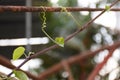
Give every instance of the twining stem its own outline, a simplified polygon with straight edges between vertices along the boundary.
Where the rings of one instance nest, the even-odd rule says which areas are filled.
[[[53,38],[48,35],[48,33],[43,29],[46,28],[46,13],[45,12],[41,12],[42,14],[42,19],[43,17],[42,21],[43,19],[42,30],[47,37],[55,43],[56,43]]]
[[[78,26],[81,26],[79,23],[71,13],[72,12],[68,12],[68,11],[65,7],[61,7],[61,12],[66,12],[75,22]]]
[[[62,47],[64,47],[64,38],[62,37],[56,37],[55,41],[47,32],[46,32],[44,28],[46,28],[46,13],[44,12],[42,12],[42,18],[41,19],[43,20],[42,29],[43,33],[52,41],[56,44]],[[56,41],[61,41],[62,39],[62,42],[58,42]],[[44,9],[44,8],[43,7],[43,9]]]
[[[42,5],[42,7],[44,11],[45,12],[41,12],[42,15],[41,18],[43,22],[42,25],[42,30],[45,35],[53,42],[58,45],[62,47],[64,47],[64,38],[62,37],[56,37],[55,40],[45,31],[46,26],[47,28],[46,23],[46,12],[44,7]],[[67,10],[65,7],[62,7],[61,11],[63,11],[67,13],[69,17],[70,15],[74,21],[75,21],[78,26],[80,26],[79,22],[75,19],[73,15],[69,12]]]

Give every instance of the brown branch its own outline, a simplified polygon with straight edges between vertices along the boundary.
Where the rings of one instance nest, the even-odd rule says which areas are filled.
[[[113,45],[109,46],[106,46],[102,47],[99,49],[93,52],[89,51],[83,53],[79,53],[79,55],[74,56],[67,59],[66,62],[69,64],[67,65],[71,65],[77,63],[78,63],[84,59],[86,59],[90,57],[92,57],[97,54],[101,51],[105,50],[105,49],[109,50],[113,48],[114,46],[115,49],[119,47],[120,47],[120,41],[117,41],[119,42],[115,42]],[[63,68],[62,64],[62,60],[61,62],[55,65],[43,72],[39,74],[39,79],[42,80],[46,79],[46,78],[54,73],[58,72],[59,70]]]
[[[109,59],[112,55],[115,49],[116,48],[111,48],[113,49],[109,50],[109,54],[105,57],[104,61],[97,65],[93,71],[92,71],[87,80],[94,80],[96,76],[99,72]]]
[[[42,11],[51,12],[60,12],[63,11],[61,12],[65,11],[61,9],[63,8],[61,7],[34,7],[20,6],[0,6],[0,12],[10,11],[15,12],[44,12]],[[102,11],[105,9],[103,8],[87,8],[73,7],[65,7],[68,12],[72,12],[83,11]],[[120,8],[112,8],[114,9],[110,9],[110,11],[120,11]]]
[[[100,14],[93,19],[91,20],[83,26],[81,26],[83,27],[77,30],[73,33],[68,36],[65,40],[65,42],[66,42],[75,36],[82,31],[88,27],[89,27],[90,23],[91,25],[92,23],[93,22],[105,12],[107,10],[104,9]],[[56,48],[59,47],[59,46],[55,44],[55,45],[49,47],[44,49],[41,51],[40,51],[33,55],[25,59],[26,60],[22,63],[16,68],[14,69],[18,69],[22,66],[28,61],[33,58],[37,57],[42,54],[48,51]],[[114,2],[110,5],[110,8],[116,4],[116,3],[120,1],[118,0]],[[14,72],[12,72],[7,76],[9,76]],[[3,9],[0,10],[1,12],[2,10]]]
[[[29,57],[25,59],[19,66],[14,68],[14,70],[19,70],[21,66],[22,66],[31,59]],[[13,70],[9,75],[8,73],[8,77],[9,77],[13,74]]]
[[[68,65],[72,65],[73,64],[78,63],[84,59],[86,59],[95,55],[101,51],[106,49],[111,50],[112,48],[116,48],[115,49],[119,47],[120,45],[120,41],[116,42],[112,45],[110,46],[105,46],[93,52],[89,51],[83,53],[79,53],[79,55],[74,56],[67,59],[66,62]],[[53,66],[42,73],[40,73],[40,75],[38,77],[33,75],[28,72],[25,72],[28,76],[34,80],[43,80],[54,73],[58,72],[59,70],[63,68],[63,65],[62,60],[61,62]],[[16,67],[10,63],[9,60],[5,59],[7,58],[1,57],[0,58],[0,64],[7,67],[11,69],[14,69]]]
[[[74,80],[73,76],[70,69],[69,64],[65,61],[67,60],[62,60],[62,64],[64,69],[65,69],[68,74],[68,80]]]
[[[16,67],[12,65],[10,61],[11,60],[9,60],[6,58],[0,55],[0,64],[6,67],[12,69]]]
[[[2,65],[10,69],[15,69],[17,67],[15,66],[6,58],[0,55],[0,65]],[[18,69],[24,72],[28,75],[28,77],[33,79],[34,80],[38,80],[38,77],[26,71],[24,71],[20,69]]]

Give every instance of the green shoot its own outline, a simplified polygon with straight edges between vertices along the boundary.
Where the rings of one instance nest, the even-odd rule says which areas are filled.
[[[42,21],[43,19],[42,29],[43,33],[52,41],[58,45],[62,47],[64,47],[64,40],[63,42],[64,38],[62,36],[63,40],[62,38],[62,45],[61,42],[57,42],[59,38],[57,36],[57,41],[53,39],[53,38],[48,35],[48,33],[43,29],[46,28],[46,13],[45,12],[41,12],[42,14]],[[44,8],[43,7],[43,9],[44,9]],[[61,40],[61,37],[60,38]],[[59,41],[60,41],[60,40],[59,39]]]

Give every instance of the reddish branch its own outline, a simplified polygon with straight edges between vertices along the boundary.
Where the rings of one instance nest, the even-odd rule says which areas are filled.
[[[83,27],[77,30],[73,33],[68,36],[65,40],[65,42],[66,42],[75,36],[79,33],[84,30],[88,27],[89,27],[89,25],[93,23],[96,19],[102,15],[106,10],[104,9],[100,14],[93,19],[91,20],[83,26],[81,26]],[[25,59],[26,60],[22,63],[16,68],[14,69],[18,69],[22,66],[28,61],[33,58],[37,57],[42,54],[50,50],[54,49],[58,47],[58,45],[54,45],[52,46],[51,46],[42,50],[43,51],[40,51],[37,53]],[[114,2],[110,5],[110,8],[115,5],[115,4],[119,2],[119,0],[118,0]],[[12,73],[12,72],[8,75],[9,77]],[[2,7],[0,10],[1,11],[2,11]]]
[[[9,60],[4,57],[0,55],[0,64],[8,68],[13,69],[16,67],[14,66],[13,66]]]
[[[2,65],[10,69],[15,69],[17,67],[15,66],[6,58],[0,55],[0,65]],[[28,77],[32,78],[33,80],[37,80],[39,78],[37,76],[33,75],[30,73],[26,71],[24,71],[20,69],[18,69],[24,72],[28,75]]]
[[[89,51],[83,53],[79,53],[79,55],[74,56],[67,59],[66,60],[66,61],[68,65],[72,65],[76,63],[78,63],[83,60],[94,56],[95,55],[99,53],[99,52],[107,49],[108,50],[112,50],[114,48],[115,49],[119,47],[120,47],[120,41],[118,42],[117,42],[110,46],[106,46],[102,47],[99,49],[93,52]],[[42,73],[39,74],[39,79],[42,80],[46,79],[47,77],[57,72],[64,67],[62,65],[62,60],[61,62],[53,66]]]
[[[104,61],[97,65],[90,75],[89,76],[87,80],[94,80],[96,76],[96,74],[97,76],[99,72],[109,59],[112,55],[114,51],[116,48],[113,47],[110,51],[109,49],[109,54],[105,57]]]
[[[72,73],[70,69],[70,67],[68,63],[67,64],[66,60],[62,60],[63,69],[68,73],[68,80],[74,80]]]
[[[65,60],[64,60],[59,63],[53,66],[45,71],[41,73],[37,76],[35,76],[29,73],[27,73],[28,76],[34,80],[43,80],[47,78],[49,76],[53,74],[58,72],[59,70],[64,69],[65,69],[63,66],[63,61],[65,62],[65,64],[69,65],[69,66],[74,64],[77,63],[78,63],[83,60],[88,58],[92,57],[97,54],[101,51],[106,50],[106,49],[109,50],[118,49],[116,48],[120,47],[120,41],[115,42],[113,45],[108,46],[108,45],[105,46],[100,48],[100,49],[97,50],[92,52],[90,51],[85,52],[81,53],[78,54],[80,55],[73,56]],[[2,57],[0,57],[0,64],[7,67],[11,69],[14,69],[16,67],[14,66],[9,62],[10,61]],[[111,52],[110,55],[108,56],[111,56]],[[108,60],[106,59],[105,59],[106,61]],[[105,63],[107,62],[102,62]],[[26,73],[25,70],[24,72]],[[11,66],[13,67],[10,67]]]
[[[34,7],[20,6],[0,6],[0,12],[10,11],[15,12],[44,12],[42,11],[51,12],[60,12],[63,11],[61,12],[65,11],[61,9],[63,8],[61,7]],[[68,12],[72,12],[85,11],[101,11],[105,9],[103,8],[87,8],[73,7],[65,7]],[[112,8],[114,9],[110,9],[110,11],[120,11],[120,8]]]

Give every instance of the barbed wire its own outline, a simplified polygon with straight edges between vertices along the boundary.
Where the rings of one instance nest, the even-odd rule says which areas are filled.
[[[38,7],[32,6],[33,7],[21,6],[0,6],[0,12],[10,11],[13,12],[45,12],[43,11],[50,12],[61,12],[61,11],[63,7],[40,7],[42,6]],[[85,11],[91,11],[89,12],[94,11],[101,11],[105,9],[103,8],[87,8],[73,7],[65,7],[68,12],[72,12]],[[113,8],[111,9],[109,10],[111,11],[120,11],[120,8]],[[62,10],[62,12],[63,12],[63,11]]]

